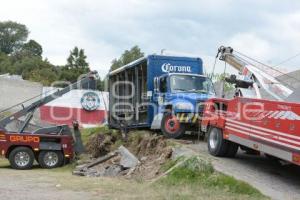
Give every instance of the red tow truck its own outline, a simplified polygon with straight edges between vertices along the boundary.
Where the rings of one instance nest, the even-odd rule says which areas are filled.
[[[210,153],[215,156],[226,157],[231,157],[235,156],[239,146],[245,147],[256,151],[265,153],[267,156],[274,157],[299,165],[300,165],[300,104],[249,98],[239,97],[235,97],[234,99],[228,100],[215,98],[208,101],[205,108],[201,125],[202,130],[206,132],[208,140],[208,149]]]
[[[232,47],[221,47],[218,54],[221,54],[220,59],[230,64],[240,71],[240,79],[234,76],[226,80],[236,86],[235,96],[229,99],[221,98],[214,98],[207,101],[201,121],[201,130],[206,133],[209,153],[214,156],[225,157],[234,157],[240,147],[244,150],[248,150],[258,153],[263,153],[268,157],[283,160],[300,166],[300,107],[299,98],[299,94],[297,90],[294,91],[280,82],[274,77],[258,66],[248,63],[239,56],[234,55]],[[273,99],[269,100],[270,96]]]
[[[41,128],[30,132],[26,131],[26,127],[29,125],[35,111],[39,107],[65,94],[71,90],[80,88],[84,85],[88,84],[95,79],[97,72],[90,72],[80,80],[66,87],[36,101],[27,106],[23,106],[21,103],[22,109],[1,119],[0,120],[0,154],[9,160],[11,167],[15,169],[31,169],[35,160],[36,160],[42,168],[52,168],[59,167],[71,159],[72,159],[76,151],[76,143],[81,140],[77,139],[81,136],[74,135],[68,125],[63,125]],[[26,120],[22,120],[22,124],[17,132],[10,131],[6,129],[7,125],[23,116]],[[79,128],[76,124],[74,128]],[[8,112],[6,110],[1,112]]]
[[[9,159],[11,167],[15,169],[30,169],[33,165],[34,159],[38,162],[42,168],[53,168],[62,166],[67,160],[73,158],[74,153],[73,146],[73,139],[72,135],[68,134],[69,135],[59,134],[51,131],[51,133],[43,133],[39,134],[33,133],[26,133],[6,132],[0,129],[0,147],[1,155],[8,159]]]

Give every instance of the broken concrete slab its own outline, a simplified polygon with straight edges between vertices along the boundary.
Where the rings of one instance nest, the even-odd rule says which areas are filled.
[[[93,169],[92,168],[88,169],[88,170],[84,172],[84,175],[88,177],[99,177],[100,175],[96,169]]]
[[[85,170],[86,172],[86,169],[90,168],[106,161],[116,156],[117,154],[117,152],[112,152],[108,154],[99,158],[92,162],[81,166],[81,168],[76,169],[80,171]]]
[[[140,164],[140,162],[127,148],[126,149],[123,145],[118,148],[118,151],[121,156],[120,165],[122,165],[125,169],[128,168],[133,168]]]
[[[124,169],[121,165],[110,165],[112,166],[108,166],[105,170],[104,174],[102,175],[105,176],[114,177],[119,175]]]

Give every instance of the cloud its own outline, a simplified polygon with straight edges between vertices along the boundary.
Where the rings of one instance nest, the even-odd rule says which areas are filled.
[[[268,40],[262,38],[256,34],[254,33],[238,33],[228,40],[228,45],[241,52],[244,54],[248,55],[251,57],[259,59],[259,60],[267,58],[270,58],[272,54],[272,50],[271,45],[268,41]]]
[[[31,32],[30,37],[41,43],[44,49],[44,56],[54,63],[60,65],[65,64],[69,52],[75,45],[85,49],[91,67],[98,70],[102,76],[108,71],[111,60],[119,56],[125,49],[129,49],[134,45],[139,45],[147,54],[158,53],[163,49],[191,54],[207,59],[207,68],[211,68],[217,50],[220,45],[229,45],[238,50],[269,64],[277,63],[293,54],[298,53],[300,41],[299,35],[300,31],[299,16],[300,18],[299,2],[294,0],[288,3],[280,1],[264,0],[266,1],[252,0],[241,1],[225,0],[221,1],[215,0],[208,1],[200,0],[183,1],[179,0],[151,0],[113,0],[107,1],[87,0],[83,1],[77,0],[28,0],[24,1],[10,0],[2,3],[0,9],[0,20],[13,20],[27,25]],[[300,66],[300,60],[295,59],[288,63],[292,70]]]

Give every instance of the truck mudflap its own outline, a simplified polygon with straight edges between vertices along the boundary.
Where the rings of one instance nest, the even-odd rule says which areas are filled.
[[[197,123],[201,116],[199,115],[201,114],[193,113],[177,113],[176,116],[180,123]]]

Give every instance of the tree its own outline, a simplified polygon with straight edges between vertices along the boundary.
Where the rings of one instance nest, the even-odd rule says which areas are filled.
[[[131,62],[144,56],[144,54],[138,46],[136,46],[138,45],[134,46],[129,50],[125,50],[124,52],[119,59],[114,59],[110,68],[110,71],[112,71],[121,67]]]
[[[4,22],[0,22],[0,51],[6,54],[10,54],[17,50],[19,50],[27,39],[29,32],[26,26],[25,25],[10,21],[6,21]]]
[[[85,54],[83,49],[78,49],[80,48],[76,47],[70,52],[70,54],[67,60],[67,65],[69,68],[84,69],[88,68],[88,63],[86,61],[87,56]]]
[[[42,46],[37,42],[34,40],[29,40],[28,42],[23,45],[21,50],[22,54],[24,54],[28,56],[37,56],[41,57],[43,52]]]
[[[77,80],[80,75],[88,73],[90,70],[88,64],[86,60],[87,56],[85,54],[83,49],[79,49],[78,47],[75,47],[70,53],[69,57],[67,58],[67,62],[66,66],[62,67],[60,73],[59,80],[61,80],[73,82],[77,81]]]
[[[11,67],[12,64],[10,59],[9,56],[2,52],[0,52],[0,74],[10,73]]]
[[[104,80],[101,80],[100,76],[96,81],[96,89],[100,91],[104,91],[105,87],[104,89]]]

